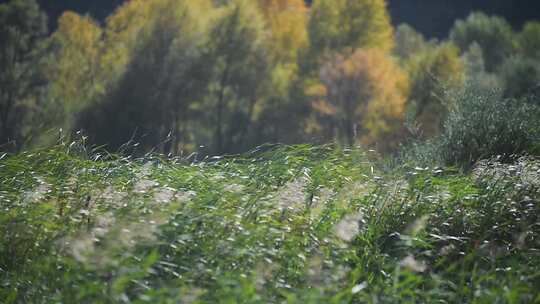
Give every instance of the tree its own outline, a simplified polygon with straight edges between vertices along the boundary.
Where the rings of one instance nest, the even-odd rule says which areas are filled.
[[[483,52],[483,56],[485,60],[485,67],[488,72],[493,72],[497,70],[507,57],[508,57],[516,50],[515,36],[511,27],[505,19],[495,16],[488,16],[482,13],[473,13],[465,20],[459,20],[455,22],[450,34],[450,39],[460,48],[461,52],[466,52],[472,44],[476,42],[481,48]]]
[[[468,87],[475,87],[482,91],[482,90],[491,91],[502,87],[498,75],[494,73],[488,73],[485,68],[485,66],[482,49],[477,43],[473,43],[469,48],[469,50],[462,55],[462,59],[464,66],[465,82]]]
[[[308,45],[307,22],[308,18],[306,5],[303,0],[258,0],[262,13],[268,36],[264,40],[265,48],[269,52],[268,59],[272,61],[272,76],[269,86],[272,86],[273,97],[282,98],[289,93],[290,85],[298,78],[298,59],[301,54],[304,53]]]
[[[426,41],[423,35],[410,26],[406,24],[401,24],[396,28],[395,41],[395,47],[393,52],[396,56],[402,60],[407,60],[416,55],[427,50],[430,46],[430,43]]]
[[[145,26],[126,36],[121,31],[115,32],[132,45],[124,50],[125,45],[108,44],[117,54],[127,62],[125,67],[114,67],[119,76],[110,87],[104,99],[80,115],[79,126],[83,127],[96,142],[107,145],[113,149],[118,148],[131,139],[139,142],[143,150],[158,148],[161,152],[174,153],[187,148],[189,138],[186,127],[189,122],[187,115],[194,103],[200,101],[206,88],[207,79],[206,72],[209,68],[203,64],[203,51],[206,46],[208,34],[208,20],[201,17],[203,12],[208,16],[213,16],[213,8],[209,1],[186,1],[164,0],[152,8]]]
[[[533,95],[538,95],[540,92],[540,62],[520,55],[517,55],[507,59],[500,69],[500,77],[504,86],[504,96],[510,98],[515,98],[519,99]]]
[[[298,92],[297,85],[300,80],[299,60],[305,54],[309,44],[307,31],[308,11],[304,0],[258,0],[266,28],[266,36],[263,42],[268,53],[269,79],[263,83],[264,96],[261,96],[254,113],[254,122],[252,135],[250,141],[250,145],[258,145],[268,141],[289,143],[298,142],[298,137],[301,133],[302,111],[303,102],[299,96],[293,96]]]
[[[206,97],[206,108],[210,110],[211,116],[207,122],[209,126],[214,126],[212,151],[216,153],[237,152],[244,148],[249,128],[253,121],[255,111],[261,96],[261,91],[265,88],[264,84],[268,78],[268,60],[263,41],[264,37],[264,23],[257,7],[250,1],[232,1],[222,8],[222,14],[212,28],[209,41],[208,63],[211,68],[211,76]]]
[[[540,22],[534,21],[526,23],[522,31],[518,37],[519,47],[521,52],[524,56],[540,62]]]
[[[22,125],[23,119],[36,88],[41,85],[37,61],[39,57],[38,50],[47,32],[46,23],[46,16],[42,13],[34,0],[13,0],[5,4],[0,4],[0,64],[2,68],[0,72],[0,144],[13,141],[17,147],[22,143],[16,141],[22,137]]]
[[[338,111],[334,102],[341,103],[337,100],[330,100],[326,94],[329,90],[328,86],[334,82],[323,82],[321,75],[321,69],[330,72],[329,62],[339,63],[341,67],[341,72],[335,72],[343,77],[353,79],[348,82],[355,84],[353,75],[344,75],[343,67],[350,64],[350,56],[360,49],[374,49],[369,52],[380,52],[383,58],[392,50],[394,42],[394,34],[385,0],[315,0],[312,4],[308,26],[309,40],[310,44],[307,53],[301,61],[302,75],[302,80],[298,85],[302,88],[303,94],[299,99],[311,104],[312,111],[305,120],[305,132],[319,134],[325,139],[338,138],[342,141],[350,144],[356,140],[354,134],[354,124],[359,125],[359,116],[348,117],[349,113]],[[330,81],[331,77],[325,80]]]
[[[160,7],[168,6],[166,0],[134,0],[127,1],[115,11],[112,15],[107,18],[104,33],[104,51],[101,69],[108,75],[111,83],[118,80],[125,71],[138,45],[144,42],[139,40],[141,32],[149,29]]]
[[[104,94],[104,86],[100,72],[100,64],[102,48],[102,31],[98,24],[89,17],[84,17],[72,12],[66,12],[58,19],[58,29],[53,33],[48,42],[50,57],[45,68],[49,87],[48,101],[49,105],[56,105],[56,109],[52,109],[45,115],[52,115],[51,111],[64,113],[59,117],[61,126],[69,130],[72,125],[73,116],[87,106],[99,95]]]
[[[321,82],[324,86],[321,91],[325,95],[313,102],[313,107],[330,129],[335,129],[339,140],[349,145],[354,145],[358,137],[365,145],[378,145],[380,150],[385,151],[395,147],[398,132],[403,121],[408,81],[406,74],[401,70],[393,60],[383,53],[376,49],[360,49],[351,55],[337,54],[321,68],[320,75]]]
[[[393,28],[391,24],[389,14],[386,8],[386,2],[383,0],[314,0],[311,10],[311,16],[308,27],[310,41],[311,57],[313,56],[315,64],[323,55],[333,52],[344,52],[346,49],[351,55],[357,48],[378,48],[383,51],[390,51],[393,47]]]
[[[439,133],[444,119],[447,107],[446,91],[461,87],[464,79],[464,67],[459,55],[459,51],[452,43],[445,43],[432,49],[418,55],[411,60],[408,65],[408,69],[411,76],[411,90],[409,98],[409,103],[415,119],[420,125],[421,129],[426,137],[431,137]]]
[[[307,23],[308,19],[308,10],[303,0],[258,0],[265,21],[269,30],[271,36],[268,40],[268,46],[271,50],[278,61],[282,61],[296,63],[300,51],[307,47],[308,43]]]
[[[180,28],[170,46],[169,54],[164,58],[164,66],[158,81],[158,93],[156,97],[163,103],[165,111],[162,118],[165,123],[163,127],[164,132],[168,132],[172,135],[170,152],[175,153],[195,150],[195,121],[203,116],[201,110],[205,111],[202,106],[208,82],[211,75],[205,52],[209,42],[209,32],[215,17],[214,8],[209,0],[195,2],[185,1],[186,11],[169,19],[169,28]],[[158,32],[151,36],[160,36]],[[186,22],[180,21],[187,18]]]

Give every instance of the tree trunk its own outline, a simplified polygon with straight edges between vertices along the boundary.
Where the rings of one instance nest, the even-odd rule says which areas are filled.
[[[218,97],[216,118],[215,143],[215,147],[216,153],[222,153],[223,149],[223,113],[224,107],[225,89],[225,85],[228,79],[229,67],[227,64],[225,68],[220,83],[220,92]]]

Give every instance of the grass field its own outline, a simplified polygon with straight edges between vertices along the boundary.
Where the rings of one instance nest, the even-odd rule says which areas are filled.
[[[376,153],[325,146],[267,146],[240,156],[200,160],[172,159],[149,155],[141,158],[122,157],[88,150],[79,143],[0,157],[0,298],[2,303],[540,303],[540,161],[525,157],[505,165],[495,159],[477,164],[471,172],[462,172],[456,169],[383,165]]]

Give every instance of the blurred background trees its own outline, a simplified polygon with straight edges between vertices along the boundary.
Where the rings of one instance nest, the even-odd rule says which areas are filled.
[[[307,59],[310,66],[316,67],[327,56],[331,56],[334,52],[339,52],[352,54],[357,48],[377,48],[382,52],[387,52],[391,50],[394,44],[393,37],[394,32],[384,0],[315,0],[312,5],[308,27],[310,42],[309,54]]]
[[[497,70],[507,57],[509,57],[516,49],[516,36],[507,21],[500,17],[494,16],[488,16],[482,13],[473,13],[465,20],[457,20],[450,33],[450,38],[460,49],[463,52],[467,51],[473,43],[477,43],[480,47],[482,51],[486,69],[489,73]]]
[[[39,100],[39,89],[43,83],[38,64],[43,46],[43,41],[47,32],[46,24],[47,20],[46,15],[41,12],[34,0],[15,0],[7,4],[0,5],[0,62],[1,66],[0,73],[0,145],[7,144],[5,149],[11,150],[25,143],[32,122],[27,120],[30,109],[38,106]]]
[[[320,72],[320,78],[326,93],[320,101],[314,104],[314,108],[321,114],[322,124],[328,124],[327,128],[333,129],[338,140],[351,146],[355,144],[357,139],[368,146],[378,146],[379,150],[388,151],[397,140],[391,137],[398,136],[403,117],[408,86],[408,80],[406,74],[398,66],[393,59],[376,49],[359,49],[350,56],[338,54],[324,65]]]
[[[436,45],[414,54],[406,63],[406,68],[409,72],[411,79],[411,89],[409,97],[409,110],[421,131],[423,137],[432,137],[439,133],[445,117],[445,113],[448,106],[448,101],[445,95],[447,91],[458,89],[463,85],[464,71],[463,63],[460,58],[458,49],[452,43],[449,42]]]
[[[129,141],[137,142],[141,152],[152,150],[172,154],[199,152],[203,154],[237,153],[267,142],[297,143],[334,141],[344,145],[361,145],[391,153],[411,137],[432,138],[444,132],[445,121],[455,102],[450,95],[471,86],[485,91],[499,90],[504,98],[536,100],[540,79],[540,23],[531,20],[522,29],[512,28],[504,18],[477,12],[462,20],[457,20],[445,40],[427,39],[410,25],[400,24],[394,30],[385,0],[313,0],[309,6],[303,0],[199,0],[131,0],[121,5],[102,22],[67,10],[55,22],[54,32],[48,34],[46,17],[34,0],[12,0],[0,5],[1,40],[0,143],[11,142],[10,149],[20,149],[51,143],[61,128],[67,134],[83,129],[93,144],[105,145],[114,151]]]
[[[44,72],[50,84],[47,93],[48,106],[41,115],[44,121],[59,125],[68,130],[73,128],[75,115],[91,103],[95,98],[104,93],[104,81],[100,66],[102,43],[102,30],[96,22],[88,17],[84,17],[72,12],[65,12],[58,21],[58,28],[48,41],[48,57],[44,67]]]

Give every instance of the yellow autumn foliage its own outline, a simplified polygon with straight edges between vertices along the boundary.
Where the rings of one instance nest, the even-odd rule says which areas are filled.
[[[102,31],[98,24],[88,17],[84,17],[72,12],[66,12],[58,19],[58,28],[50,38],[50,42],[54,51],[54,59],[49,66],[47,70],[49,79],[51,78],[53,98],[60,99],[70,108],[79,108],[96,94],[102,92],[102,88],[99,82],[99,64],[102,48],[101,43]]]
[[[325,98],[328,105],[324,107],[319,100],[313,110],[319,111],[323,120],[330,120],[338,135],[338,139],[352,145],[358,142],[368,146],[375,146],[382,151],[387,151],[395,147],[399,139],[403,121],[407,94],[409,87],[408,78],[393,59],[379,49],[360,49],[349,56],[340,54],[335,56],[322,67],[319,78],[326,88],[326,94]],[[328,110],[335,109],[335,114]]]
[[[308,44],[307,24],[308,18],[308,10],[303,0],[258,0],[270,32],[269,46],[275,54],[279,61],[284,61],[295,62],[297,58],[299,50],[306,48]]]
[[[144,44],[146,39],[152,32],[152,28],[161,18],[170,17],[174,18],[178,24],[182,23],[188,14],[189,16],[189,21],[197,25],[205,22],[213,16],[214,12],[214,7],[211,0],[199,0],[195,1],[183,0],[132,0],[126,2],[121,6],[110,16],[106,19],[105,36],[105,41],[106,51],[103,56],[102,65],[103,69],[109,71],[109,75],[121,76],[124,70],[127,65],[138,45]]]
[[[377,48],[384,52],[388,52],[392,50],[394,43],[394,32],[386,5],[386,1],[382,0],[314,0],[310,13],[309,32],[311,51],[311,56],[319,58],[323,55],[334,52],[353,51],[359,48]]]

